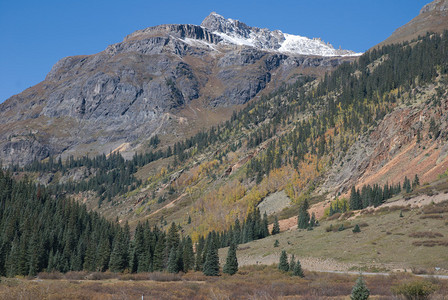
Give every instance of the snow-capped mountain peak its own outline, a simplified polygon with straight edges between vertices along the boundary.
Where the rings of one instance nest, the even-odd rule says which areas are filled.
[[[319,39],[310,39],[306,37],[284,33],[279,30],[272,31],[268,29],[264,28],[251,27],[240,21],[231,19],[227,19],[213,11],[209,16],[207,16],[201,24],[201,26],[211,31],[215,34],[222,38],[224,43],[239,45],[250,46],[266,50],[275,51],[292,54],[326,56],[354,56],[362,54],[347,50],[336,49],[330,44],[328,44]]]

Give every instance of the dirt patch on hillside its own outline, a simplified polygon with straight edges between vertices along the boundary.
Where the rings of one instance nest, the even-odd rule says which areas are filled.
[[[404,199],[397,200],[392,202],[386,203],[376,208],[377,209],[384,208],[382,207],[404,206],[411,205],[412,208],[418,207],[422,207],[427,205],[440,203],[446,201],[448,201],[448,194],[444,194],[442,193],[436,195],[430,196],[426,195],[422,195],[412,198],[408,200]]]
[[[280,191],[272,194],[265,198],[258,206],[260,210],[261,215],[262,215],[266,212],[267,215],[270,215],[279,212],[288,207],[291,206],[291,202],[289,198],[284,191]]]

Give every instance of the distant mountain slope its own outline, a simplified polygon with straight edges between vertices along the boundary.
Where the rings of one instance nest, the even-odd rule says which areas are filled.
[[[353,60],[356,54],[350,51],[337,50],[319,40],[287,35],[280,32],[257,28],[211,13],[200,26],[171,24],[152,27],[137,31],[127,36],[123,42],[108,46],[105,50],[97,54],[64,58],[55,64],[44,81],[9,99],[0,105],[0,158],[4,164],[16,163],[22,165],[29,163],[35,158],[42,159],[52,154],[70,153],[75,155],[89,153],[107,153],[125,143],[130,154],[155,133],[171,135],[170,140],[192,134],[200,128],[209,126],[230,117],[234,105],[244,104],[266,89],[274,89],[282,84],[304,74],[319,76],[344,62]]]
[[[383,42],[379,44],[380,46],[384,45],[409,41],[418,37],[426,35],[427,32],[431,32],[442,33],[443,31],[448,29],[448,0],[436,0],[422,7],[419,15],[406,24],[394,31],[394,33],[387,39]]]

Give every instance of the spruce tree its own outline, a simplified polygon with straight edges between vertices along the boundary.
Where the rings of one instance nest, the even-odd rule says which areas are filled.
[[[261,234],[260,238],[263,238],[269,236],[268,223],[268,219],[267,214],[265,211],[264,213],[261,225]]]
[[[187,272],[192,269],[194,268],[194,255],[192,241],[190,236],[187,236],[187,237],[184,244],[183,251],[183,257],[184,271]]]
[[[280,233],[280,228],[278,218],[279,217],[275,216],[273,226],[271,233],[273,235]]]
[[[164,261],[165,243],[166,245],[164,235],[160,235],[162,236],[157,240],[154,252],[153,259],[153,270],[156,271],[162,271],[164,268]]]
[[[309,222],[309,227],[313,228],[314,227],[316,226],[316,219],[314,211],[311,216],[310,223]]]
[[[289,270],[289,265],[287,255],[285,250],[282,250],[278,267],[279,270],[286,272]]]
[[[172,247],[169,257],[167,265],[167,271],[170,273],[178,273],[177,254],[176,248],[174,247]]]
[[[308,228],[309,224],[310,217],[309,216],[308,212],[302,209],[301,209],[298,216],[298,229],[304,229]]]
[[[242,239],[241,232],[241,226],[238,218],[236,218],[235,221],[233,229],[234,237],[234,241],[237,245],[241,243],[241,237]]]
[[[352,290],[352,292],[350,298],[352,300],[366,300],[369,298],[370,292],[365,283],[362,277],[363,276],[359,276]]]
[[[295,257],[294,254],[292,254],[290,259],[289,266],[289,270],[292,271],[293,271],[296,263],[295,261]]]
[[[294,267],[293,272],[293,276],[305,277],[304,276],[303,272],[300,261],[298,260],[297,260]]]
[[[358,224],[357,223],[352,231],[353,233],[357,233],[361,232],[361,230]]]
[[[110,246],[109,242],[107,238],[103,238],[100,243],[98,253],[97,262],[99,271],[103,272],[107,270],[109,265],[110,255]]]
[[[203,271],[204,275],[209,276],[219,276],[219,259],[218,252],[214,239],[209,235],[210,240],[209,240],[207,248],[207,253],[205,261],[203,268]]]
[[[199,239],[198,243],[196,244],[195,263],[194,270],[197,271],[202,271],[203,263],[202,256],[203,258],[203,251],[205,242],[203,237],[202,235]]]
[[[227,254],[226,263],[223,268],[223,272],[228,274],[231,275],[235,274],[238,270],[238,263],[236,253],[236,245],[233,243],[231,243]]]

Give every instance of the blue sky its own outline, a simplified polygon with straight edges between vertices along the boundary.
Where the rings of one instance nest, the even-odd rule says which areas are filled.
[[[108,45],[119,42],[128,34],[136,30],[165,23],[182,23],[199,24],[212,10],[228,18],[237,19],[251,26],[273,29],[279,29],[286,33],[295,34],[310,37],[319,37],[337,47],[362,52],[387,38],[395,29],[411,20],[429,0],[260,0],[255,1],[237,0],[217,1],[175,0],[171,1],[135,0],[122,1],[108,0],[74,0],[70,1],[30,0],[17,1],[9,0],[0,0],[0,103],[25,89],[42,81],[55,63],[60,59],[67,56],[97,53],[105,49]]]

